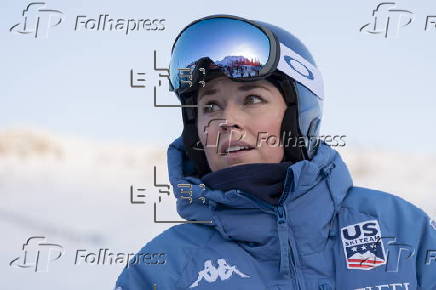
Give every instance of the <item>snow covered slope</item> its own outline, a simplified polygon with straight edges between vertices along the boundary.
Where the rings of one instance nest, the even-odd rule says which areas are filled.
[[[111,144],[74,138],[57,136],[49,132],[19,129],[0,132],[0,226],[2,235],[0,256],[1,289],[111,289],[124,264],[107,261],[98,263],[92,259],[105,251],[114,255],[134,253],[153,237],[174,224],[153,223],[153,202],[157,203],[157,220],[180,220],[175,210],[174,198],[165,196],[158,202],[159,188],[154,186],[153,171],[156,165],[156,184],[166,184],[168,179],[166,163],[167,143],[160,148],[116,143]],[[436,155],[414,155],[392,152],[384,152],[345,147],[339,150],[354,176],[354,184],[384,190],[399,195],[427,211],[432,216],[436,215],[435,187]],[[22,267],[23,244],[32,236],[44,236],[47,242],[59,245],[62,249],[61,257],[50,262],[46,272]],[[130,189],[132,185],[134,201],[147,202],[131,204]],[[17,257],[19,262],[8,264]],[[88,259],[81,257],[89,253]],[[138,197],[144,193],[144,198]]]

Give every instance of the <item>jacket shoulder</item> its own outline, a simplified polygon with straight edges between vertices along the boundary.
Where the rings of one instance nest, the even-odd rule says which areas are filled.
[[[178,245],[188,245],[192,246],[197,247],[204,244],[205,240],[209,239],[214,235],[216,231],[210,226],[206,226],[201,224],[189,223],[182,224],[176,225],[165,230],[154,238],[146,244],[151,246],[157,244],[160,246],[167,246],[174,249],[174,242],[177,241]]]
[[[352,187],[349,192],[343,203],[341,210],[342,214],[342,219],[355,219],[354,223],[361,222],[364,217],[377,219],[380,224],[384,246],[397,255],[396,266],[400,269],[408,269],[412,273],[416,272],[417,289],[436,289],[436,252],[434,248],[436,244],[436,221],[432,219],[424,210],[416,206],[412,203],[396,195],[382,191],[359,187]],[[407,251],[406,255],[402,257],[400,255],[401,250]],[[408,272],[403,272],[405,276]]]
[[[207,245],[208,240],[212,238],[216,231],[212,227],[198,224],[187,223],[173,226],[164,231],[145,244],[135,255],[124,268],[117,280],[115,289],[126,290],[133,290],[147,288],[153,289],[153,285],[158,288],[167,289],[173,289],[181,276],[188,257],[192,257],[193,253],[203,246]]]
[[[343,207],[351,208],[361,212],[363,212],[373,216],[378,216],[382,215],[387,216],[391,215],[399,218],[403,215],[409,216],[421,216],[426,217],[427,215],[425,211],[411,202],[401,197],[394,194],[379,190],[355,186],[350,188],[348,193],[342,204]]]
[[[342,204],[341,210],[342,214],[346,214],[349,218],[353,216],[362,221],[365,218],[370,218],[377,219],[380,225],[383,230],[383,234],[389,236],[394,236],[397,241],[401,241],[413,245],[417,245],[421,236],[427,231],[431,219],[425,211],[405,199],[394,194],[372,189],[360,187],[352,187]]]

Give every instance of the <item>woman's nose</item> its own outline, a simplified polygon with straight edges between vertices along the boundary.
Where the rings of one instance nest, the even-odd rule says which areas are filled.
[[[240,129],[240,126],[238,124],[234,123],[229,123],[226,119],[225,121],[219,124],[220,131],[223,132],[227,132],[235,128]]]
[[[223,117],[224,121],[220,123],[220,131],[225,132],[235,128],[238,129],[243,130],[244,126],[242,113],[238,105],[232,104],[228,105],[227,105],[223,112],[222,119]]]

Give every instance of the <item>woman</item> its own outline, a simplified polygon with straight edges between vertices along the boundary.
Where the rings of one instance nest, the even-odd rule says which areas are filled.
[[[338,153],[318,137],[323,97],[322,80],[311,55],[305,46],[287,31],[260,21],[252,21],[229,15],[213,15],[193,22],[179,34],[174,44],[170,66],[171,85],[181,102],[184,125],[183,134],[168,147],[168,164],[170,181],[174,188],[178,213],[189,222],[171,227],[145,245],[137,255],[165,254],[165,262],[153,265],[138,262],[134,259],[117,280],[116,289],[360,289],[436,289],[436,226],[422,210],[393,194],[353,186],[350,174]]]

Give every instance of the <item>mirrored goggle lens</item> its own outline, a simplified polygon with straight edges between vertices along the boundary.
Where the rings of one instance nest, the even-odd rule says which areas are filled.
[[[221,70],[227,77],[234,78],[250,78],[264,75],[268,70],[266,66],[270,56],[270,41],[268,37],[262,30],[251,24],[241,20],[226,18],[211,18],[196,22],[183,31],[175,43],[170,64],[170,79],[174,90],[192,86],[192,72],[197,68],[198,60],[208,57],[213,62],[208,69],[215,68]]]

